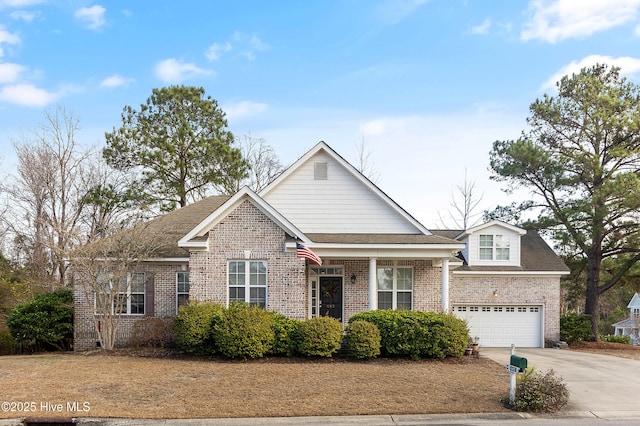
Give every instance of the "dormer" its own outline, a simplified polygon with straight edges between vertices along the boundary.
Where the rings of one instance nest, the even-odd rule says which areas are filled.
[[[495,220],[471,228],[464,232],[458,239],[464,242],[466,246],[462,253],[470,266],[521,266],[521,237],[526,234],[526,230],[500,221]]]

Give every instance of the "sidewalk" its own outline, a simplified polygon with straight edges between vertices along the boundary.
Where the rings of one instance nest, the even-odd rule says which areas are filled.
[[[560,419],[606,420],[627,419],[640,419],[640,411],[603,411],[599,412],[577,411],[571,411],[551,414],[509,413],[444,414],[387,415],[359,416],[329,416],[305,417],[248,418],[196,419],[174,419],[168,420],[101,418],[75,418],[77,425],[98,426],[150,426],[154,425],[177,426],[193,425],[198,426],[276,426],[306,425],[353,426],[363,425],[370,426],[406,426],[429,425],[492,425],[498,423],[510,424],[516,421],[539,419],[546,419],[556,421]],[[22,418],[17,419],[0,419],[0,426],[23,426]]]

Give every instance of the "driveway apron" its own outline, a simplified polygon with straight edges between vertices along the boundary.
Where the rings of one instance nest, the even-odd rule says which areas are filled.
[[[640,361],[627,359],[611,356],[555,349],[548,349],[516,348],[516,354],[527,358],[529,367],[535,367],[538,372],[545,372],[550,369],[563,378],[570,391],[570,398],[569,402],[563,411],[600,411],[604,412],[613,411],[640,411]],[[509,363],[510,353],[510,348],[481,348],[481,354],[500,364],[500,368],[504,368]]]

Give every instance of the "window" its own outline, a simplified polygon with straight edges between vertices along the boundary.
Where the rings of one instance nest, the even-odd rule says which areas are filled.
[[[177,272],[176,276],[177,288],[177,309],[184,305],[188,303],[189,297],[189,272]]]
[[[510,248],[509,237],[504,235],[479,235],[479,260],[509,260],[509,250]]]
[[[253,306],[258,306],[262,308],[266,308],[267,279],[267,261],[230,261],[228,265],[229,302],[240,301],[249,303]]]
[[[130,273],[126,278],[122,279],[119,284],[115,284],[109,276],[105,274],[101,274],[98,278],[99,283],[104,285],[107,293],[117,292],[117,294],[113,299],[113,304],[112,308],[113,312],[118,312],[127,315],[143,315],[145,312],[145,272]]]
[[[393,268],[391,267],[378,268],[377,273],[378,299],[378,309],[403,309],[412,310],[413,269],[404,267]]]

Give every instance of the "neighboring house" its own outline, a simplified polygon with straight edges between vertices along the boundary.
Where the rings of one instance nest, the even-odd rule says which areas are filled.
[[[640,326],[640,296],[636,292],[627,306],[629,310],[629,318],[613,324],[615,330],[614,335],[617,336],[622,335],[626,335],[630,336],[634,345],[637,345],[638,339],[638,334]]]
[[[145,316],[172,317],[186,300],[211,301],[227,304],[232,301],[244,301],[299,319],[321,316],[335,317],[344,323],[357,312],[375,309],[407,309],[450,312],[469,321],[472,336],[477,336],[483,346],[523,346],[538,347],[559,340],[560,277],[569,270],[536,233],[495,221],[464,231],[429,231],[325,143],[321,141],[258,194],[245,187],[231,197],[213,196],[148,222],[148,231],[162,233],[169,246],[135,272],[139,282],[135,309],[126,313],[121,330],[121,344],[125,344],[132,323]],[[96,347],[96,336],[91,324],[94,304],[76,288],[75,350],[85,350]],[[321,266],[301,256],[300,248],[310,250],[322,260]],[[416,189],[416,196],[423,196],[426,183]]]

